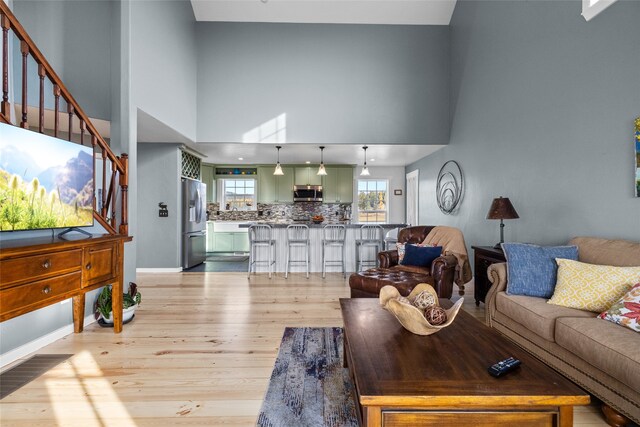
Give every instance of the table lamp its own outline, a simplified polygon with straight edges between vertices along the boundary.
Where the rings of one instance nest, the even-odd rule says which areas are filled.
[[[499,249],[504,241],[504,219],[515,219],[519,218],[518,214],[508,198],[504,198],[500,196],[499,198],[495,198],[492,203],[486,218],[488,219],[495,220],[500,219],[500,242],[495,245],[494,248]]]

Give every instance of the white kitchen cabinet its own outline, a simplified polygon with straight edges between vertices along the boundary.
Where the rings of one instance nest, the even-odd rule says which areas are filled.
[[[293,203],[294,168],[292,167],[283,166],[282,168],[284,175],[278,176],[273,175],[274,167],[258,167],[258,187],[257,191],[259,203]]]
[[[257,195],[258,203],[274,203],[277,197],[276,194],[277,189],[276,184],[275,176],[273,174],[273,168],[269,167],[258,167],[258,182]]]
[[[276,194],[276,201],[279,203],[293,203],[294,170],[294,167],[282,167],[284,175],[280,176],[276,176],[276,183],[277,187]]]
[[[354,167],[347,167],[338,169],[337,188],[337,195],[339,203],[353,203],[354,181]]]
[[[317,175],[318,167],[302,166],[300,167],[295,167],[295,185],[322,185],[322,176]]]
[[[213,252],[214,250],[215,245],[214,224],[213,222],[207,222],[207,233],[206,248],[206,252]]]
[[[353,199],[353,185],[354,181],[353,176],[353,167],[340,167],[332,166],[326,168],[327,175],[322,178],[323,194],[323,203],[352,203]]]
[[[206,199],[208,203],[216,202],[215,198],[216,192],[215,177],[214,172],[215,174],[214,166],[212,165],[202,164],[201,169],[201,181],[206,184],[207,191],[207,195]]]
[[[239,227],[240,222],[221,221],[207,222],[207,252],[248,252],[249,248],[248,229]]]

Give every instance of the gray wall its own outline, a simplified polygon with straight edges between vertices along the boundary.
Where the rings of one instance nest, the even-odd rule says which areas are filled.
[[[112,14],[111,8],[114,2],[105,0],[83,1],[61,0],[15,0],[13,8],[13,12],[82,108],[90,117],[108,120],[111,118],[111,88],[110,77]],[[28,104],[38,106],[39,84],[35,62],[30,61],[28,65],[29,74],[28,81]],[[19,60],[14,62],[14,70],[18,71],[14,80],[15,89],[21,87],[20,69],[21,65],[19,48],[14,48],[14,55]],[[52,86],[48,82],[45,88],[46,108],[53,108]],[[20,96],[16,96],[15,101],[20,103]],[[37,118],[33,117],[30,122],[35,123]],[[64,107],[66,112],[66,104],[62,103]]]
[[[640,30],[640,2],[618,2],[588,23],[582,19],[580,2],[550,2],[458,1],[452,22],[451,140],[448,146],[406,168],[407,172],[420,168],[420,222],[424,224],[445,224],[461,227],[468,245],[492,245],[499,240],[499,222],[485,220],[492,198],[502,195],[510,198],[521,219],[506,221],[505,240],[549,244],[566,242],[571,236],[584,235],[640,240],[640,199],[634,198],[633,119],[640,114]],[[435,204],[436,176],[441,165],[450,158],[459,161],[465,173],[466,194],[456,215],[444,216]]]
[[[449,30],[447,26],[411,26],[229,23],[197,23],[198,57],[198,142],[242,142],[244,133],[286,112],[287,143],[399,143],[446,144],[448,140]]]
[[[131,1],[131,41],[132,101],[134,105],[194,141],[196,137],[196,88],[197,58],[193,9],[189,1],[179,0],[175,1]]]
[[[128,9],[115,2],[106,12],[104,1],[70,2],[85,10],[91,4],[97,8],[87,15],[98,15],[103,22],[110,22],[113,28],[107,32],[99,31],[103,33],[114,34],[114,38],[105,35],[109,49],[108,68],[105,76],[99,77],[99,86],[106,84],[109,88],[106,99],[103,92],[90,86],[74,86],[78,79],[90,77],[84,74],[88,67],[81,66],[73,73],[79,73],[77,78],[69,79],[62,77],[74,97],[89,116],[100,117],[95,113],[106,104],[109,112],[113,111],[114,115],[111,119],[111,145],[117,153],[130,151],[131,147],[128,136],[129,131],[125,116],[129,111],[125,102],[128,98],[128,77],[127,73],[129,52],[122,49],[129,43],[120,39],[120,30],[128,28]],[[64,327],[72,325],[72,305],[67,302],[53,305],[0,323],[0,355],[10,351]],[[51,43],[49,39],[58,40],[62,38],[60,26],[26,28],[29,33],[58,73],[58,67],[64,69],[70,54],[60,51],[46,52],[44,47]],[[126,243],[125,248],[125,289],[129,282],[135,279],[135,251],[131,254],[132,243]],[[130,230],[135,230],[136,191],[135,182],[135,162],[131,166],[131,175],[129,188],[130,202]],[[0,235],[0,239],[7,240],[51,235],[51,231],[35,231],[33,232],[5,232]],[[47,10],[49,3],[55,3],[54,8],[61,7],[60,2],[27,2],[18,0],[14,4],[20,3],[20,7],[37,6],[32,12],[39,16],[41,5]],[[99,290],[89,292],[86,296],[85,317],[93,313],[93,304]],[[82,37],[77,37],[80,41],[87,34],[87,50],[93,43],[90,30],[81,22],[77,28],[82,28]],[[88,231],[100,235],[105,232],[102,227],[96,226]],[[90,56],[82,49],[74,53],[86,58]],[[30,18],[17,15],[24,25]]]
[[[147,143],[138,145],[138,194],[137,203],[138,221],[137,244],[137,268],[177,268],[181,267],[180,258],[181,237],[180,220],[180,177],[181,153],[177,145],[171,144],[152,144]],[[158,217],[159,202],[167,203],[170,217]]]

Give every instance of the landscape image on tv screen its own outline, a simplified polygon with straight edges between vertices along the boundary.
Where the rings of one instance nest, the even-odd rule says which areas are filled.
[[[93,149],[84,146],[5,124],[0,124],[0,231],[12,231],[89,226],[93,225],[93,200],[94,192],[93,169]]]

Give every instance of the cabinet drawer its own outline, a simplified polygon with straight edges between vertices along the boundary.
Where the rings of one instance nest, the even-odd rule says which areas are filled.
[[[0,287],[5,288],[14,283],[31,281],[74,269],[79,269],[82,264],[82,250],[78,249],[37,255],[31,255],[13,259],[7,259],[0,261]]]
[[[98,245],[85,249],[85,256],[83,270],[84,277],[83,284],[84,287],[114,279],[116,275],[117,246],[114,244]]]
[[[20,309],[23,312],[31,311],[26,308],[51,300],[62,300],[64,295],[65,296],[81,289],[81,272],[77,271],[55,277],[17,286],[0,291],[0,300],[2,300],[2,319],[13,311]]]
[[[382,425],[386,427],[403,427],[430,426],[455,427],[465,425],[470,425],[480,427],[510,427],[515,425],[523,427],[528,426],[532,427],[553,426],[558,426],[558,412],[508,411],[471,411],[467,412],[461,411],[457,412],[452,411],[408,411],[383,411],[383,420]]]

